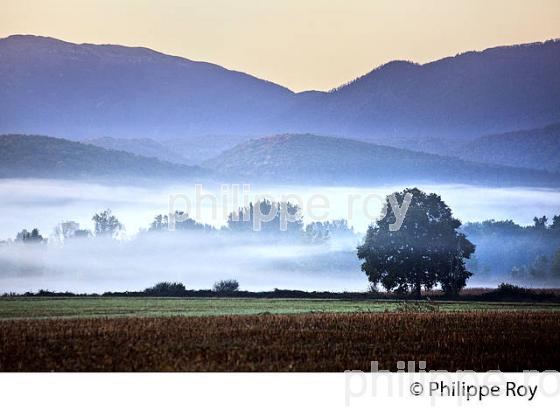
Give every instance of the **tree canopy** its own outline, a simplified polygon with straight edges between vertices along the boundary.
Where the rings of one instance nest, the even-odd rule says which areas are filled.
[[[388,213],[368,228],[363,244],[358,247],[358,257],[363,260],[362,269],[367,275],[370,282],[375,285],[380,284],[386,289],[402,293],[412,291],[419,297],[422,287],[430,289],[439,283],[446,293],[454,294],[464,287],[468,278],[473,274],[465,269],[465,262],[475,250],[475,246],[463,234],[458,232],[461,222],[453,217],[451,209],[443,202],[440,196],[435,194],[427,194],[416,188],[409,189],[391,194],[401,204],[406,196],[411,196],[411,202],[400,229],[393,231],[388,227],[396,222],[395,214]],[[386,199],[386,209],[390,209],[390,195]]]
[[[171,230],[182,231],[198,231],[211,232],[216,229],[210,225],[200,223],[190,217],[188,214],[181,211],[175,211],[175,214],[165,215],[160,214],[155,217],[148,230],[153,232],[158,231],[167,231]]]
[[[16,235],[16,241],[18,242],[29,243],[42,243],[44,240],[43,236],[42,236],[37,228],[33,228],[31,232],[29,232],[25,229],[24,229]]]
[[[124,227],[117,218],[117,217],[113,215],[111,210],[109,209],[94,215],[92,219],[95,223],[95,232],[96,236],[114,236],[120,231],[124,229]]]
[[[289,202],[275,202],[266,199],[252,203],[247,206],[229,214],[227,222],[228,228],[233,232],[257,232],[272,235],[288,234],[289,235],[300,235],[303,231],[304,224],[301,209],[300,207]]]

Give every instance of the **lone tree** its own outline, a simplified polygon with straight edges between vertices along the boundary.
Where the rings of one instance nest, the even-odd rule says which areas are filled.
[[[400,229],[393,231],[388,227],[396,222],[395,214],[387,212],[385,216],[369,227],[363,244],[358,247],[358,258],[364,260],[361,267],[373,285],[381,284],[385,289],[403,293],[413,291],[416,297],[420,297],[422,286],[429,290],[438,283],[447,294],[456,294],[466,285],[466,281],[472,274],[465,269],[465,260],[474,252],[475,247],[463,234],[458,232],[461,222],[453,217],[450,208],[442,201],[440,196],[435,194],[427,194],[416,188],[409,188],[386,197],[386,209],[392,209],[390,205],[396,199],[401,205],[405,198],[412,196],[408,209]]]
[[[112,237],[120,231],[124,229],[123,225],[119,221],[116,216],[113,215],[111,210],[109,209],[104,211],[93,216],[92,219],[95,223],[95,236],[108,236]]]
[[[536,217],[534,217],[533,220],[534,224],[534,228],[538,230],[545,230],[547,226],[548,218],[545,216],[540,217],[542,218]]]

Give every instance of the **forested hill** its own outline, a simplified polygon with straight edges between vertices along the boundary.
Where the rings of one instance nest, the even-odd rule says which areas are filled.
[[[470,160],[504,165],[546,170],[560,172],[560,122],[543,128],[511,132],[501,134],[484,136],[466,144],[457,151],[457,157]]]
[[[141,178],[151,179],[160,178],[180,179],[204,176],[208,172],[196,167],[175,164],[120,151],[109,150],[95,146],[51,137],[31,135],[0,135],[0,178],[7,178],[14,177],[61,178],[65,179],[88,178],[100,179]]]
[[[381,184],[414,182],[479,184],[497,186],[560,186],[560,174],[511,167],[497,166],[466,161],[453,158],[395,148],[347,139],[312,135],[288,134],[247,141],[201,164],[227,177],[241,177],[251,181],[256,180],[280,183],[337,184],[377,185]]]

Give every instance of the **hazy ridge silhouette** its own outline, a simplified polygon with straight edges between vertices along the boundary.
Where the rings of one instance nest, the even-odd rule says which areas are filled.
[[[482,135],[544,126],[560,119],[560,41],[492,48],[481,52],[469,52],[422,65],[400,61],[390,62],[349,83],[329,92],[294,93],[282,86],[212,64],[167,55],[145,48],[106,45],[74,44],[50,38],[16,35],[0,40],[0,133],[44,134],[72,138],[116,137],[165,139],[198,137],[211,134],[259,136],[288,132],[324,134],[375,140],[397,138],[474,138]]]

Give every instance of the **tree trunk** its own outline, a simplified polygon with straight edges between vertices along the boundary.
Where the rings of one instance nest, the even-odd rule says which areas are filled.
[[[420,299],[421,299],[421,284],[416,282],[414,290],[414,294],[415,298]]]

